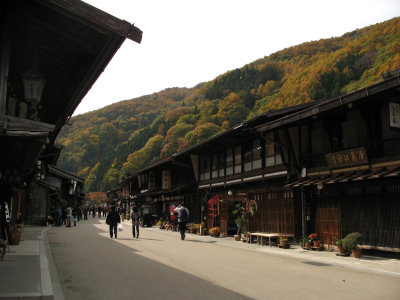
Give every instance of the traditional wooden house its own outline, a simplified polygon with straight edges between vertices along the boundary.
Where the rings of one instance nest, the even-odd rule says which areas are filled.
[[[190,212],[190,221],[199,223],[201,219],[200,214],[200,200],[197,191],[197,187],[190,159],[187,155],[179,160],[173,155],[147,165],[135,171],[127,181],[130,188],[130,199],[142,208],[143,214],[152,214],[156,220],[161,217],[167,219],[170,215],[171,209],[176,206],[177,202],[183,201]]]
[[[231,235],[237,232],[235,217],[232,213],[238,203],[248,208],[250,204],[255,213],[250,217],[247,230],[264,232],[283,233],[293,236],[296,226],[294,217],[295,209],[291,188],[284,187],[288,181],[288,177],[286,155],[288,149],[283,146],[281,139],[287,135],[284,131],[282,135],[271,133],[263,134],[256,130],[255,127],[294,112],[310,107],[312,103],[305,104],[266,113],[236,126],[182,152],[176,154],[176,160],[190,159],[202,203],[201,209],[202,219],[206,222],[208,227],[220,227],[222,235]]]
[[[109,206],[114,205],[118,202],[122,201],[122,186],[118,186],[118,187],[106,192],[107,204]],[[98,202],[94,200],[92,196],[91,199],[94,202]],[[95,193],[97,193],[96,191]],[[92,192],[91,194],[93,194]]]
[[[85,195],[83,191],[84,179],[71,172],[66,171],[59,168],[51,164],[48,168],[48,172],[46,177],[42,182],[48,185],[50,190],[53,191],[50,195],[51,195],[51,205],[55,207],[60,206],[65,202],[74,207],[78,205],[81,205]]]
[[[314,106],[267,123],[256,128],[265,136],[281,136],[280,142],[287,146],[288,151],[283,152],[282,160],[287,161],[287,167],[290,183],[283,187],[293,189],[290,193],[294,195],[295,207],[302,208],[295,217],[296,226],[301,226],[303,236],[316,232],[324,243],[330,244],[351,232],[360,232],[364,237],[364,247],[381,250],[400,251],[400,79],[398,70],[388,74],[386,79],[379,83],[340,97],[319,102]]]
[[[73,0],[7,0],[2,3],[0,23],[0,158],[0,202],[1,210],[0,227],[3,238],[5,222],[4,214],[6,205],[12,212],[11,224],[22,221],[15,212],[17,208],[24,207],[24,203],[34,203],[29,212],[32,216],[25,215],[25,221],[31,221],[36,224],[46,224],[52,190],[44,187],[49,165],[55,165],[60,149],[55,144],[55,140],[62,127],[66,124],[80,102],[100,75],[126,38],[141,43],[142,32],[130,23],[118,19],[81,1]],[[60,171],[53,168],[49,174]],[[40,204],[42,200],[46,203]]]

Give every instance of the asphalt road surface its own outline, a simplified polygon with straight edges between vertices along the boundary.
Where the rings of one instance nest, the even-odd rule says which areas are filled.
[[[124,231],[120,232],[117,239],[110,239],[105,217],[93,219],[90,215],[89,220],[79,222],[76,227],[52,227],[47,233],[65,299],[108,299],[160,299],[303,299],[400,299],[400,278],[343,267],[331,264],[301,260],[297,258],[266,253],[240,247],[241,242],[229,241],[224,245],[217,243],[215,238],[187,234],[187,239],[181,242],[179,232],[165,231],[154,228],[141,228],[140,239],[133,239],[130,222],[124,221]]]

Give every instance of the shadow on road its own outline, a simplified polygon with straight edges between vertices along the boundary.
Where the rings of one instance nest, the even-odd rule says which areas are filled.
[[[106,299],[110,300],[131,299],[151,300],[156,299],[225,299],[229,300],[244,299],[252,299],[244,295],[216,285],[212,282],[144,256],[136,254],[135,243],[134,239],[122,237],[116,240],[123,240],[126,245],[109,241],[115,240],[107,237],[108,232],[97,219],[80,224],[78,228],[60,228],[54,227],[48,231],[58,233],[49,235],[48,239],[51,246],[59,277],[62,284],[65,299]],[[164,240],[148,238],[138,238],[144,242],[149,241],[164,242]],[[182,246],[187,242],[215,243],[216,242],[187,240],[182,242]],[[181,243],[175,243],[179,247]],[[126,241],[132,240],[132,243]]]
[[[185,242],[189,242],[202,243],[207,243],[209,244],[216,243],[216,241],[207,241],[195,240],[185,239]]]
[[[142,240],[155,241],[161,241],[159,242],[163,241],[158,239],[144,238],[137,238],[139,239],[133,238],[117,238],[117,240],[127,240],[138,241]]]

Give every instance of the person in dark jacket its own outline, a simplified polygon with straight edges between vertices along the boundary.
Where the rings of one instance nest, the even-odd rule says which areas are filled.
[[[178,215],[179,231],[181,235],[181,240],[185,240],[186,225],[189,220],[189,210],[185,207],[184,207],[183,203],[178,203],[178,205],[174,210]]]
[[[110,213],[107,215],[106,222],[109,226],[110,238],[114,237],[113,236],[113,231],[116,239],[117,237],[118,222],[119,224],[121,221],[119,213],[116,210],[115,206],[112,206],[111,209]]]

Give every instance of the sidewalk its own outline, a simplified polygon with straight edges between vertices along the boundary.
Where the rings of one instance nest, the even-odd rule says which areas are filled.
[[[4,261],[0,261],[0,299],[53,299],[62,300],[64,299],[51,252],[45,233],[48,227],[32,226],[25,226],[22,233],[19,245],[10,245],[10,254],[7,250]]]
[[[20,244],[15,246],[10,246],[11,252],[6,254],[4,261],[0,261],[0,299],[49,299],[64,300],[64,298],[49,244],[46,237],[46,231],[50,227],[25,226],[21,238]],[[400,278],[400,260],[364,255],[359,260],[352,257],[337,257],[334,252],[322,251],[308,251],[296,246],[292,245],[290,249],[282,249],[277,247],[261,246],[257,244],[250,244],[237,241],[230,237],[224,238],[214,238],[210,236],[202,236],[187,233],[187,239],[194,240],[213,241],[215,245],[227,247],[235,247],[260,252],[267,254],[286,256],[296,258],[302,260],[307,263],[321,266],[328,265],[339,265],[344,267],[368,272],[372,272]],[[147,228],[140,228],[145,231],[157,231],[172,235],[178,235],[178,232],[168,231],[161,231],[158,227]],[[129,222],[125,221],[123,224],[128,226]]]
[[[347,257],[336,256],[336,251],[315,251],[305,250],[296,245],[291,245],[290,249],[284,249],[274,246],[272,247],[263,245],[263,246],[253,243],[251,244],[240,241],[235,241],[233,237],[219,238],[214,238],[210,236],[199,236],[201,235],[186,233],[186,239],[205,240],[213,240],[218,245],[229,247],[234,247],[271,254],[291,257],[303,260],[309,264],[322,265],[339,265],[348,268],[377,273],[400,278],[400,260],[396,259],[367,255],[363,254],[358,260],[351,256]],[[141,230],[156,230],[164,232],[167,234],[173,234],[178,235],[178,232],[160,230],[159,228],[153,227],[151,228],[141,228]]]

